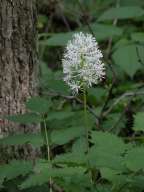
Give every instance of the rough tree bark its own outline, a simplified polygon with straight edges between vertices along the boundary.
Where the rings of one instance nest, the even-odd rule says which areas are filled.
[[[35,80],[37,68],[36,40],[36,0],[0,0],[0,117],[3,117],[5,115],[12,114],[25,113],[25,108],[24,104],[27,99],[32,96],[36,94],[36,82]],[[37,126],[26,127],[22,125],[17,125],[7,121],[0,120],[0,130],[3,134],[19,132],[25,132],[28,130],[34,131]]]

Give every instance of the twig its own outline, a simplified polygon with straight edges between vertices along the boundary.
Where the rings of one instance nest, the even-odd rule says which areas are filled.
[[[135,96],[140,95],[144,95],[144,91],[141,91],[137,92],[127,92],[123,94],[115,100],[116,101],[112,104],[111,105],[108,110],[103,113],[103,117],[107,116],[113,109],[118,103],[126,97]]]

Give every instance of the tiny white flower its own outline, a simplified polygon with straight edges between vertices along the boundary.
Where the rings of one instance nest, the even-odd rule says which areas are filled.
[[[92,86],[92,84],[96,84],[103,78],[105,74],[105,70],[104,65],[101,60],[103,56],[101,52],[98,47],[98,45],[95,38],[90,34],[85,34],[81,32],[80,32],[73,35],[73,39],[69,41],[65,50],[64,56],[62,60],[64,77],[64,81],[69,85],[73,92],[77,93],[80,89],[88,88]]]

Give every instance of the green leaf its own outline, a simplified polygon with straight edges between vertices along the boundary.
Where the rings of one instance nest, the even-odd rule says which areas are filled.
[[[110,150],[110,153],[117,154],[121,154],[125,151],[126,147],[125,143],[123,142],[121,138],[113,134],[106,132],[97,131],[93,131],[91,136],[92,138],[92,140],[91,140],[95,145],[98,148],[103,149],[101,150],[106,151]]]
[[[86,150],[87,152],[87,145],[85,141],[85,137],[81,137],[75,141],[72,147],[72,151],[75,153],[85,153]]]
[[[122,28],[111,25],[105,24],[91,23],[90,25],[96,37],[96,38],[97,41],[101,41],[111,37],[120,36],[122,35],[123,31],[123,29]],[[89,29],[86,28],[88,27],[85,27],[81,29],[84,30],[88,31]]]
[[[131,39],[134,41],[144,43],[144,33],[140,32],[136,32],[131,34]]]
[[[34,97],[30,99],[26,102],[26,107],[32,111],[35,112],[44,113],[48,112],[48,111],[51,106],[51,102],[48,100],[44,98],[38,97]]]
[[[136,147],[128,151],[125,157],[125,163],[128,169],[130,169],[130,170],[135,172],[141,170],[143,170],[144,172],[144,147]]]
[[[43,44],[41,45],[54,46],[65,46],[67,44],[68,40],[70,40],[71,39],[73,34],[75,33],[73,32],[68,32],[66,33],[56,33],[51,36],[48,40],[40,41],[40,45]]]
[[[114,170],[124,170],[123,162],[123,158],[119,155],[110,151],[112,149],[108,149],[107,146],[104,150],[104,148],[96,148],[96,144],[95,146],[93,146],[90,150],[88,155],[89,163],[92,168],[110,168]],[[106,150],[107,148],[107,152]],[[113,147],[114,149],[114,146]]]
[[[54,130],[51,135],[52,143],[62,145],[67,143],[83,135],[84,133],[84,127],[80,126],[82,127],[75,127],[65,128],[67,129]]]
[[[98,87],[94,87],[96,88],[89,88],[88,91],[88,102],[91,104],[96,105],[101,102],[103,102],[104,97],[108,94],[106,94],[106,89]]]
[[[124,185],[127,181],[127,175],[123,175],[122,176],[121,171],[111,170],[113,169],[107,168],[103,168],[100,170],[102,178],[106,179],[116,185]]]
[[[60,155],[58,155],[54,158],[53,162],[55,163],[62,164],[72,165],[76,166],[85,165],[87,164],[87,157],[84,152],[79,152],[75,151],[77,152],[68,153]]]
[[[120,47],[116,50],[112,56],[113,59],[116,65],[117,65],[126,73],[131,77],[133,77],[136,72],[142,67],[139,61],[139,60],[136,49],[136,45],[132,44],[133,45],[129,45],[121,47]]]
[[[37,163],[34,170],[34,174],[30,175],[20,186],[20,189],[25,189],[34,186],[39,186],[45,183],[48,183],[50,177],[55,178],[61,178],[70,177],[76,175],[83,175],[85,171],[85,169],[79,167],[73,168],[75,167],[56,168],[52,168],[46,161],[44,162],[45,161]]]
[[[46,62],[42,61],[40,61],[40,72],[43,78],[43,76],[45,76],[50,79],[52,79],[54,75],[53,71],[49,68]]]
[[[137,5],[141,6],[144,5],[144,1],[142,0],[121,0],[120,3],[121,5],[128,6],[139,6]]]
[[[140,112],[135,115],[134,125],[133,129],[136,131],[144,131],[144,112]]]
[[[99,17],[98,21],[112,20],[115,19],[128,19],[142,16],[144,15],[144,11],[141,7],[135,6],[125,6],[127,7],[112,8],[106,11]]]
[[[19,160],[14,160],[12,161],[8,164],[0,165],[0,183],[3,183],[4,181],[4,179],[9,180],[13,179],[19,176],[24,176],[31,172],[33,167],[32,164],[33,163],[29,161]]]
[[[88,155],[90,163],[91,166],[94,167],[104,168],[105,167],[110,168],[116,170],[120,170],[124,168],[123,164],[123,160],[122,155],[125,151],[127,147],[121,139],[115,135],[107,132],[93,131],[91,136],[92,138],[91,140],[94,144],[91,148]]]
[[[9,120],[17,123],[25,124],[38,123],[39,123],[43,120],[42,119],[40,115],[33,113],[28,113],[24,114],[21,114],[9,116],[5,117]]]
[[[43,139],[40,133],[35,133],[31,134],[21,134],[4,137],[3,139],[0,139],[0,144],[5,145],[21,145],[29,143],[33,146],[35,147],[39,147],[43,145],[44,144]]]
[[[65,111],[61,112],[63,111],[57,112],[56,111],[54,112],[49,113],[47,119],[48,121],[57,120],[61,120],[69,118],[75,115],[74,114],[74,113],[70,111]]]
[[[45,71],[45,73],[43,71],[43,76],[41,80],[41,86],[43,87],[44,91],[47,90],[55,92],[56,94],[69,95],[69,88],[67,84],[63,81],[63,75],[62,71],[59,71],[55,72],[55,73],[50,70],[46,71],[48,72]],[[46,72],[48,74],[45,74]]]
[[[87,189],[89,189],[89,191],[91,191],[90,188],[91,190],[92,186],[88,175],[84,174],[85,175],[75,175],[70,177],[69,179],[69,177],[62,179],[64,180],[60,183],[64,191],[73,192],[87,192]]]

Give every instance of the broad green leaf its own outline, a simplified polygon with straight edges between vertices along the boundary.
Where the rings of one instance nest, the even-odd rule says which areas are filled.
[[[105,24],[91,23],[90,25],[95,35],[97,41],[101,41],[111,37],[120,36],[122,35],[123,31],[123,29],[122,28],[111,25]],[[84,30],[88,31],[89,30],[85,27],[81,29]]]
[[[65,164],[77,166],[84,165],[88,164],[87,163],[87,157],[85,153],[81,152],[71,152],[73,153],[69,153],[58,155],[56,156],[53,161],[54,163]]]
[[[29,161],[19,160],[14,160],[12,161],[8,164],[0,165],[0,183],[2,184],[3,181],[4,183],[4,179],[9,180],[13,179],[19,176],[24,176],[31,172],[33,167],[32,164],[33,163]]]
[[[123,164],[123,160],[122,155],[125,151],[127,147],[121,139],[115,135],[107,132],[95,131],[93,131],[91,136],[92,138],[91,140],[94,144],[91,148],[88,155],[90,163],[91,166],[94,167],[104,168],[105,167],[110,168],[116,170],[120,170],[124,168]]]
[[[111,8],[103,13],[99,18],[98,20],[101,21],[109,20],[118,19],[128,19],[142,16],[144,15],[144,11],[141,7],[135,6],[124,6],[126,7],[112,8]]]
[[[114,170],[113,170],[109,168],[101,168],[100,170],[102,178],[104,178],[108,180],[112,181],[116,178],[114,177],[122,172]]]
[[[133,77],[136,72],[142,67],[139,61],[138,55],[137,54],[136,45],[132,44],[131,45],[127,45],[127,46],[120,47],[113,53],[112,57],[116,65],[117,65],[126,73],[131,77]]]
[[[89,175],[84,174],[82,175],[76,175],[72,176],[69,178],[70,177],[63,178],[63,182],[62,180],[61,185],[64,191],[71,192],[88,192],[87,189],[92,192],[90,189],[92,188],[91,181],[90,183]]]
[[[91,137],[92,137],[91,141],[95,144],[95,147],[101,149],[106,152],[110,150],[110,153],[116,154],[120,154],[124,153],[125,149],[126,149],[126,145],[125,144],[120,137],[117,136],[113,134],[106,132],[97,131],[93,131]]]
[[[131,40],[130,42],[129,40],[125,38],[122,38],[116,42],[115,43],[112,49],[114,51],[119,48],[122,47],[126,46],[130,44],[131,44]]]
[[[47,82],[45,86],[48,86],[46,88],[51,91],[57,94],[68,95],[69,95],[70,91],[70,90],[66,83],[61,79],[57,79],[54,77],[50,79],[48,78],[47,77]]]
[[[0,139],[0,144],[5,145],[21,145],[29,143],[33,146],[35,147],[39,147],[43,145],[44,144],[43,139],[40,133],[32,133],[34,134],[30,133],[32,134],[23,134],[13,135],[5,137],[2,139]]]
[[[122,6],[139,6],[137,5],[141,6],[144,5],[144,1],[142,0],[121,0],[120,3]]]
[[[53,168],[46,162],[42,162],[44,163],[36,164],[35,170],[34,168],[34,173],[27,178],[20,186],[20,189],[24,189],[35,186],[39,186],[45,183],[48,183],[50,177],[54,178],[56,177],[61,178],[70,177],[76,175],[83,175],[85,171],[86,170],[80,167],[78,168],[71,167],[59,168]]]
[[[46,63],[42,61],[40,61],[40,72],[43,78],[43,76],[46,76],[50,79],[52,79],[54,75],[54,72],[48,67],[47,63]]]
[[[65,46],[67,44],[68,40],[70,40],[71,39],[73,34],[75,33],[73,32],[68,32],[66,33],[57,33],[53,34],[50,38],[44,41],[42,41],[38,42],[43,45],[50,46]]]
[[[15,123],[27,124],[36,123],[40,123],[42,120],[41,116],[37,114],[33,113],[25,113],[27,114],[22,114],[7,116],[6,118],[10,121],[17,122]]]
[[[119,155],[110,151],[111,149],[106,147],[104,150],[104,148],[100,148],[98,147],[97,149],[96,145],[94,146],[90,149],[90,150],[88,155],[89,163],[92,168],[110,168],[114,170],[124,170],[123,162],[123,158]],[[113,148],[115,147],[114,145]],[[106,150],[107,148],[107,152]]]
[[[70,111],[64,111],[56,112],[57,111],[49,113],[47,119],[48,121],[57,120],[61,120],[69,118],[74,116],[74,113]]]
[[[84,127],[71,127],[69,128],[57,130],[54,130],[51,135],[52,143],[62,145],[67,143],[83,135],[84,135],[85,130]]]
[[[100,170],[102,178],[106,179],[116,185],[124,185],[127,181],[127,177],[126,175],[122,175],[121,171],[111,170],[113,169],[107,168],[104,168],[100,169]]]
[[[48,112],[48,111],[51,106],[51,101],[44,98],[38,97],[34,97],[30,99],[29,99],[26,104],[26,107],[32,111],[35,112],[44,113]]]
[[[88,150],[87,149],[86,138],[81,136],[80,138],[75,141],[72,147],[72,151],[75,153],[86,153],[84,152]]]
[[[63,75],[62,71],[60,71],[54,72],[50,70],[52,69],[47,68],[46,64],[44,63],[42,63],[42,68],[41,70],[42,76],[40,80],[40,84],[41,86],[44,90],[45,91],[47,90],[55,93],[56,94],[69,95],[70,91],[69,87],[68,86],[63,80]]]
[[[140,32],[136,32],[131,34],[131,38],[132,40],[137,42],[144,43],[144,33]]]
[[[75,112],[67,111],[62,111],[56,112],[57,111],[49,113],[47,119],[50,122],[48,122],[50,127],[52,128],[50,129],[60,129],[74,127],[83,127],[81,126],[85,127],[84,112],[85,111],[73,111]],[[95,125],[95,119],[92,114],[90,114],[87,110],[87,125],[89,126],[87,126],[90,131]]]
[[[144,131],[144,112],[138,112],[135,116],[134,123],[134,127],[132,128],[136,131]]]
[[[128,169],[135,172],[142,170],[144,170],[144,147],[136,147],[128,151],[125,157],[125,163]]]

